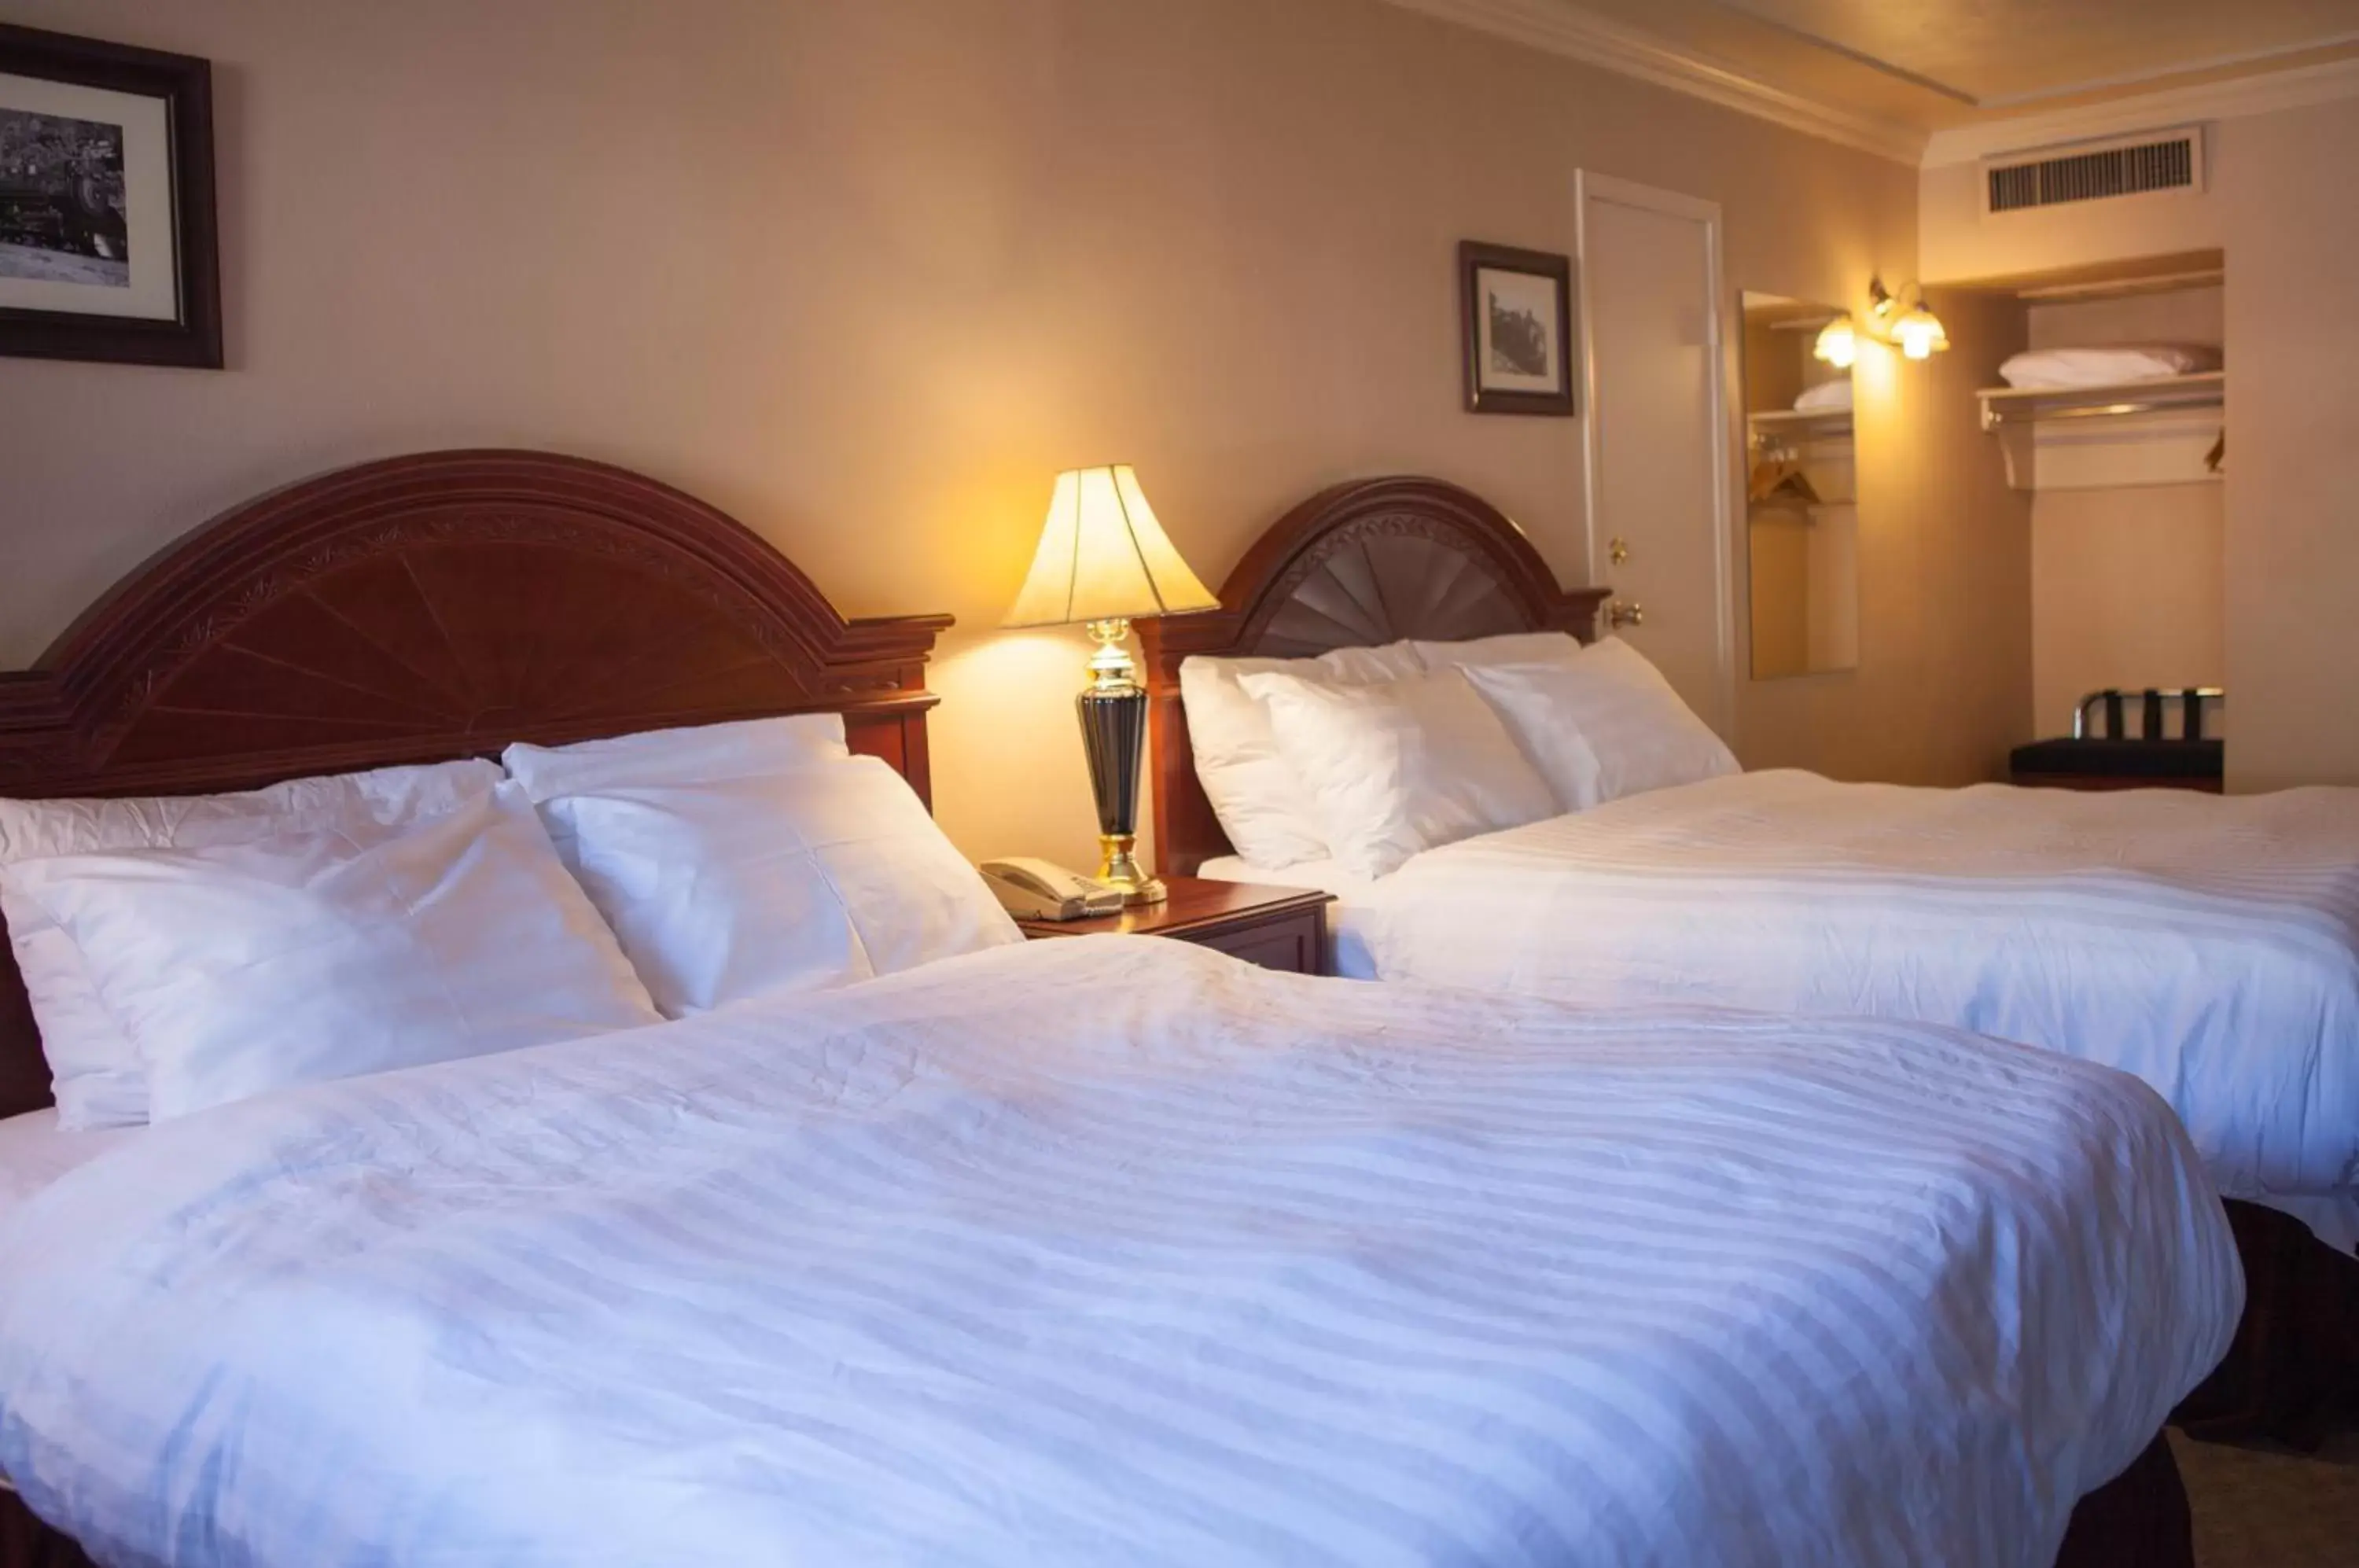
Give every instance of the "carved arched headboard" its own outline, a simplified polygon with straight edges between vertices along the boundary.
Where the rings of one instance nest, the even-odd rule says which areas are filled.
[[[884,757],[929,798],[924,667],[947,615],[845,621],[801,572],[761,539],[709,506],[658,482],[607,465],[538,452],[472,451],[399,457],[330,474],[255,500],[194,532],[127,577],[68,630],[29,672],[0,674],[0,795],[43,798],[241,789],[310,774],[493,754],[513,740],[555,744],[653,728],[804,712],[841,711],[853,748]],[[0,943],[0,1116],[48,1104],[48,1073],[12,954]]]
[[[1150,744],[1158,864],[1169,874],[1186,875],[1231,848],[1197,777],[1178,679],[1180,665],[1189,655],[1292,658],[1402,639],[1458,640],[1511,632],[1554,629],[1589,640],[1606,588],[1563,590],[1520,528],[1469,490],[1436,479],[1399,476],[1346,483],[1313,496],[1281,517],[1247,552],[1222,586],[1220,611],[1139,623],[1151,702]]]

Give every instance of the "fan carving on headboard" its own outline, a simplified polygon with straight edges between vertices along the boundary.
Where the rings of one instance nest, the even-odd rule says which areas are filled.
[[[1307,656],[1345,646],[1375,646],[1406,637],[1451,641],[1524,628],[1526,624],[1495,569],[1438,534],[1430,518],[1394,511],[1360,518],[1323,537],[1317,550],[1303,551],[1267,591],[1276,608],[1256,639],[1255,653],[1270,657]]]
[[[1196,775],[1178,678],[1180,664],[1190,655],[1294,658],[1408,638],[1449,641],[1550,628],[1589,639],[1606,588],[1563,590],[1519,528],[1478,495],[1443,481],[1405,475],[1349,483],[1317,495],[1288,513],[1251,548],[1223,584],[1219,612],[1139,623],[1149,690],[1158,862],[1169,873],[1185,875],[1230,848]]]
[[[852,747],[884,758],[929,799],[924,667],[947,615],[847,620],[773,547],[717,510],[654,480],[585,460],[529,452],[449,452],[392,459],[329,474],[265,496],[197,530],[130,575],[64,634],[31,671],[0,675],[0,792],[27,798],[246,789],[290,777],[495,753],[514,740],[554,744],[636,731],[805,712],[841,712]],[[13,961],[0,943],[0,1116],[47,1103],[47,1074]]]

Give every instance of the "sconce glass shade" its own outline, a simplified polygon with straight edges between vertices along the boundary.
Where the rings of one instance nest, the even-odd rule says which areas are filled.
[[[1814,343],[1812,352],[1815,358],[1840,369],[1850,369],[1857,358],[1857,333],[1851,318],[1846,314],[1828,322],[1820,332]]]
[[[1219,602],[1189,568],[1163,530],[1128,464],[1068,471],[1059,475],[1030,572],[1003,624],[1010,628],[1155,616],[1218,608]]]
[[[1891,330],[1906,358],[1919,361],[1927,359],[1935,352],[1946,351],[1950,346],[1945,329],[1936,316],[1921,303],[1902,316]]]

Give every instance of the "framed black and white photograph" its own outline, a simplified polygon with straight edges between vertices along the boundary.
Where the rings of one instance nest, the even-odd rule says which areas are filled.
[[[0,354],[220,368],[223,359],[213,184],[210,65],[203,60],[0,24]]]
[[[1472,412],[1570,416],[1574,414],[1571,263],[1565,256],[1464,241],[1459,248],[1465,354],[1465,407]]]

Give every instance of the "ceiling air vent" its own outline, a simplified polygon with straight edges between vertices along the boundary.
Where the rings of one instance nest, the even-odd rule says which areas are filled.
[[[2001,213],[2147,193],[2201,191],[2203,180],[2201,132],[2199,126],[2011,155],[1984,161],[1985,213]]]

